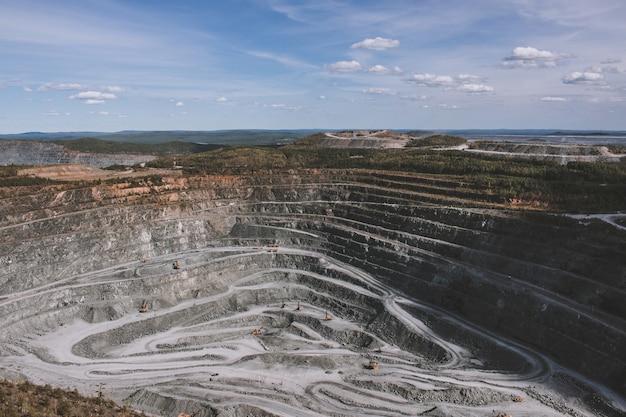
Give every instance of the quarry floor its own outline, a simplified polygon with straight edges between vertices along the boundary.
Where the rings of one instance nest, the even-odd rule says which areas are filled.
[[[91,323],[77,317],[57,322],[47,329],[26,328],[24,334],[3,340],[0,367],[5,375],[20,375],[38,383],[71,388],[93,396],[100,392],[121,403],[125,402],[159,415],[177,415],[180,411],[195,415],[233,415],[320,416],[496,416],[559,416],[586,415],[577,408],[574,392],[569,399],[556,390],[558,367],[533,351],[479,329],[468,329],[495,344],[516,352],[521,372],[498,372],[481,366],[485,358],[436,334],[425,323],[408,312],[406,308],[431,309],[390,289],[363,271],[311,251],[287,247],[222,247],[130,262],[10,295],[0,303],[17,303],[30,297],[108,282],[113,286],[122,279],[112,277],[112,272],[128,271],[128,281],[173,274],[184,277],[188,270],[206,267],[223,260],[237,258],[307,257],[333,273],[326,275],[288,268],[253,268],[236,272],[225,290],[168,305],[157,305],[149,300],[132,300],[148,307],[148,312],[130,311]],[[334,308],[325,308],[313,302],[319,297],[365,298],[379,304],[399,324],[380,335],[351,315],[351,305],[337,302]],[[437,361],[394,345],[395,333],[419,335],[446,351]],[[319,283],[306,288],[294,277],[300,273]],[[445,318],[460,327],[468,325],[451,315]],[[173,262],[179,262],[181,268],[174,270]],[[338,273],[350,280],[334,278]],[[206,403],[215,409],[208,412]],[[373,360],[379,369],[372,369]]]

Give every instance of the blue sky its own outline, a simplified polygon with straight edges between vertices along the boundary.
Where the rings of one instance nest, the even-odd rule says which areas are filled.
[[[103,0],[1,0],[0,5],[0,133],[71,131],[267,129],[331,129],[356,128],[425,129],[493,128],[626,129],[626,3],[622,0],[312,0],[225,0],[221,1]]]

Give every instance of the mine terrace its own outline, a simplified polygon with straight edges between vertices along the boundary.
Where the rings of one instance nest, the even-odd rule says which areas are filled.
[[[275,146],[226,146],[207,151],[166,152],[133,150],[91,152],[65,144],[0,140],[5,167],[0,168],[0,374],[4,379],[75,390],[90,397],[99,394],[154,416],[231,416],[620,416],[626,414],[626,286],[626,219],[626,170],[623,149],[606,146],[469,142],[459,137],[383,131],[322,132]]]

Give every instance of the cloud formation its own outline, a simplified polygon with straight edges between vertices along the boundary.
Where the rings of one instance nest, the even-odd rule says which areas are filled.
[[[395,95],[397,92],[395,90],[388,88],[383,88],[371,87],[363,90],[363,93],[367,94],[382,95]]]
[[[421,87],[438,88],[442,88],[445,90],[452,90],[465,93],[486,93],[494,91],[494,87],[483,82],[481,77],[469,74],[461,74],[455,77],[447,75],[439,75],[427,73],[418,73],[413,75],[406,81]]]
[[[509,56],[504,58],[503,61],[502,66],[506,68],[528,68],[551,67],[555,67],[559,61],[569,58],[573,58],[572,54],[556,53],[531,47],[516,47]]]
[[[371,67],[365,70],[367,72],[376,75],[400,74],[403,72],[401,68],[397,66],[395,66],[392,68],[388,68],[382,65],[378,64]]]
[[[573,72],[566,75],[562,78],[562,82],[566,84],[574,84],[591,85],[595,85],[604,84],[604,77],[602,74],[594,72]]]
[[[77,90],[81,90],[86,88],[80,84],[76,83],[68,83],[66,84],[62,83],[58,84],[54,83],[46,83],[37,88],[37,92],[50,91],[58,91]]]
[[[378,37],[374,38],[367,38],[362,41],[355,43],[350,47],[353,49],[366,49],[380,51],[388,49],[397,47],[400,45],[400,41],[395,39],[390,39]]]
[[[418,73],[413,75],[406,81],[425,87],[450,87],[454,85],[454,78],[450,76],[446,75],[438,75],[427,73]]]
[[[331,72],[342,73],[346,73],[355,72],[361,70],[361,64],[355,60],[350,61],[340,61],[327,65],[327,67]]]
[[[540,97],[540,101],[549,102],[566,102],[567,100],[566,98],[560,97],[550,96]]]
[[[46,112],[42,115],[49,117],[68,116],[72,115],[69,113],[62,113],[55,110],[51,110],[51,111]]]
[[[461,92],[472,93],[481,93],[492,92],[495,90],[492,86],[484,84],[479,84],[470,83],[466,84],[462,84],[457,87],[456,90]]]
[[[110,93],[105,93],[98,91],[85,91],[70,96],[69,98],[72,99],[84,100],[85,104],[93,105],[96,104],[104,104],[108,100],[113,100],[117,98],[114,94]]]

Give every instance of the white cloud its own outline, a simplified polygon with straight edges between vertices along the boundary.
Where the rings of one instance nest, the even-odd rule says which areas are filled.
[[[263,107],[268,107],[273,109],[277,109],[291,111],[297,111],[301,110],[301,106],[290,105],[282,104],[264,104]]]
[[[617,74],[621,72],[620,69],[614,66],[608,66],[592,65],[591,67],[585,68],[583,72],[605,73],[610,73]]]
[[[375,66],[368,68],[366,71],[373,74],[378,75],[382,75],[387,74],[391,71],[389,69],[381,65],[375,65]]]
[[[574,57],[570,54],[556,53],[544,50],[540,50],[533,47],[516,47],[512,52],[510,56],[504,58],[503,61],[502,66],[506,68],[527,68],[550,67],[555,67],[559,61],[565,59]]]
[[[90,105],[103,104],[108,100],[113,100],[117,98],[114,94],[110,93],[105,93],[98,91],[85,91],[70,96],[69,98],[72,99],[85,100],[85,103]]]
[[[68,112],[66,113],[62,113],[55,110],[52,110],[45,113],[44,112],[44,116],[52,117],[65,116],[69,116],[72,115]]]
[[[31,88],[27,87],[22,87],[23,91],[26,92],[32,92],[33,90]]]
[[[540,101],[549,102],[566,102],[567,100],[566,98],[553,96],[546,96],[540,98]]]
[[[416,84],[420,86],[431,87],[441,87],[450,86],[454,85],[454,78],[450,76],[444,75],[438,75],[426,73],[413,74],[413,75],[408,81]]]
[[[386,88],[380,88],[372,87],[363,90],[363,93],[367,94],[384,95],[395,95],[396,91],[392,89]]]
[[[96,111],[91,111],[90,114],[98,116],[109,117],[125,118],[129,117],[125,114],[114,113],[107,111],[102,111],[94,112]]]
[[[396,66],[390,69],[382,65],[376,65],[374,66],[369,68],[365,70],[367,72],[375,75],[400,74],[402,73],[402,69],[400,67]]]
[[[472,93],[482,93],[495,91],[493,87],[489,85],[481,84],[467,83],[469,84],[461,84],[456,90],[461,92]]]
[[[404,95],[400,97],[401,99],[413,101],[420,101],[427,100],[428,98],[428,96],[424,95],[417,96],[413,95]]]
[[[109,92],[114,93],[124,92],[125,90],[124,88],[117,86],[110,86],[105,89]]]
[[[224,96],[220,96],[222,97],[217,98],[216,101],[219,102],[226,102],[230,101]]]
[[[175,106],[179,107],[183,107],[185,105],[184,102],[180,101],[176,103]]]
[[[344,73],[355,72],[361,70],[361,64],[355,60],[350,61],[340,61],[327,65],[327,68],[332,72]]]
[[[482,81],[482,78],[478,76],[469,74],[461,74],[457,76],[458,81],[462,83],[477,83]]]
[[[377,37],[375,38],[368,38],[360,42],[355,43],[350,47],[353,49],[357,49],[361,48],[366,49],[375,50],[379,51],[388,49],[398,47],[400,44],[399,40]]]
[[[594,72],[574,72],[564,76],[561,81],[566,84],[584,84],[582,85],[603,84],[604,82],[604,78],[601,74]]]
[[[425,73],[420,73],[414,74],[407,80],[407,82],[415,84],[421,87],[440,88],[447,90],[454,90],[467,93],[483,93],[495,91],[493,87],[483,82],[481,77],[468,74],[461,74],[455,77],[447,75],[440,75]]]
[[[325,100],[328,98],[324,95],[320,95],[318,99],[321,100]]]
[[[46,83],[37,88],[38,92],[54,90],[55,91],[76,90],[80,90],[86,88],[80,84],[74,83],[65,84],[63,83],[59,84],[51,83]]]

